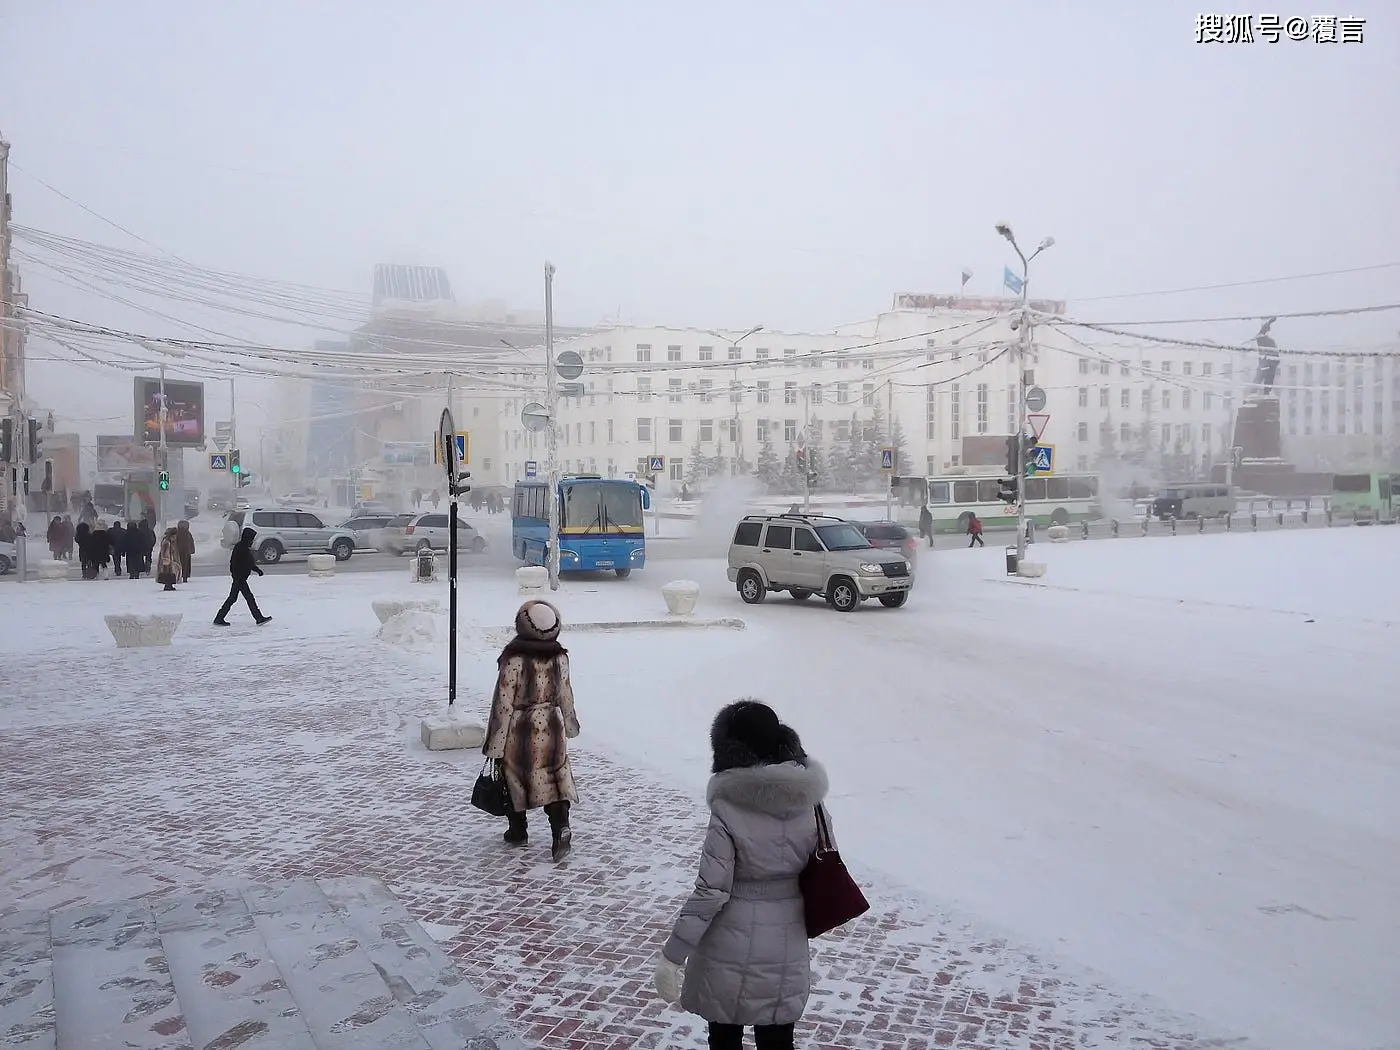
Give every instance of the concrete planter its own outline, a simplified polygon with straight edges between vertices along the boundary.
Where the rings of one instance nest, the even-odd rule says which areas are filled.
[[[182,620],[182,613],[145,615],[129,614],[108,614],[104,619],[119,648],[169,646]]]
[[[64,561],[45,560],[38,563],[38,579],[43,581],[67,580],[70,564]]]
[[[1018,564],[1017,575],[1024,578],[1039,578],[1044,576],[1046,571],[1046,565],[1043,563],[1038,563],[1027,561],[1023,561]]]
[[[675,616],[687,616],[693,614],[700,592],[698,583],[687,580],[677,580],[666,583],[661,590],[669,614]]]
[[[308,575],[317,578],[333,577],[335,573],[335,559],[333,555],[327,554],[313,554],[308,557]]]
[[[519,593],[523,595],[531,595],[541,593],[547,589],[549,584],[549,577],[548,568],[541,566],[525,566],[517,569],[515,574]]]
[[[441,605],[437,600],[375,600],[371,602],[372,609],[381,624],[387,623],[391,619],[403,612],[411,610],[432,613],[441,612]]]
[[[424,747],[431,751],[456,750],[476,750],[481,748],[485,741],[485,727],[468,716],[455,713],[424,718],[420,724],[420,738]]]
[[[1047,534],[1051,542],[1066,542],[1069,538],[1069,528],[1065,525],[1052,525],[1047,530]]]

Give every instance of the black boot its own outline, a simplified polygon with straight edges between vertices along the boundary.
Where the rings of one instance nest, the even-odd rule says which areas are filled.
[[[545,805],[545,810],[550,822],[552,833],[552,857],[555,862],[563,860],[571,850],[571,829],[569,823],[569,813],[570,803],[566,800]]]
[[[524,845],[528,840],[528,825],[526,813],[520,813],[512,812],[507,814],[509,825],[507,830],[504,834],[504,841],[510,845]]]

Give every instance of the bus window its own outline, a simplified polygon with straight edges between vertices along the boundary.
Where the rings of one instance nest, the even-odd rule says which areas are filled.
[[[929,500],[930,504],[939,505],[945,505],[951,502],[950,486],[948,482],[944,481],[932,482],[929,486]]]
[[[1069,482],[1067,478],[1061,477],[1051,477],[1046,479],[1047,485],[1047,499],[1051,501],[1064,500],[1069,498]]]
[[[1333,475],[1333,491],[1340,493],[1370,493],[1372,487],[1370,474],[1354,474],[1352,475]]]
[[[1083,479],[1087,486],[1090,497],[1097,497],[1099,492],[1099,478],[1091,475]]]
[[[960,480],[953,483],[953,499],[955,503],[963,504],[976,502],[977,484],[975,480]]]
[[[1033,477],[1025,480],[1026,492],[1026,499],[1031,502],[1036,501],[1042,501],[1046,499],[1046,485],[1047,479],[1043,477]]]
[[[1067,478],[1070,498],[1077,499],[1088,499],[1093,497],[1094,493],[1089,478],[1079,477]]]
[[[977,482],[977,488],[978,502],[990,503],[995,502],[998,498],[999,482],[994,479],[982,479]]]

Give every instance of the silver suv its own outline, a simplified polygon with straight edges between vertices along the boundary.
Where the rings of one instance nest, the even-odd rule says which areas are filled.
[[[857,524],[834,517],[811,515],[748,515],[738,525],[729,549],[727,575],[747,604],[759,604],[770,591],[788,591],[794,600],[803,601],[817,593],[839,612],[851,612],[865,599],[876,598],[888,608],[898,608],[906,602],[912,586],[911,565],[899,552],[875,549]]]
[[[347,561],[353,554],[357,545],[355,533],[343,527],[326,526],[317,515],[309,511],[278,508],[253,507],[230,515],[224,525],[221,546],[231,548],[237,541],[244,527],[251,527],[258,533],[253,546],[258,560],[267,564],[275,564],[287,555],[331,554],[339,561]]]
[[[416,515],[404,526],[402,534],[391,534],[387,545],[398,553],[417,552],[425,550],[444,551],[448,549],[450,529],[450,516],[446,513],[435,512]],[[486,549],[486,541],[471,525],[458,518],[457,541],[459,550],[480,553]]]

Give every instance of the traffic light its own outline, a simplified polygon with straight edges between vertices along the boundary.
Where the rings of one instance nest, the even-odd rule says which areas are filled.
[[[455,493],[458,495],[465,495],[471,492],[471,483],[470,485],[471,473],[469,470],[460,470],[457,475]]]
[[[45,461],[44,468],[44,477],[41,488],[43,492],[52,492],[53,488],[53,462],[51,460]]]
[[[806,468],[807,457],[805,448],[799,447],[796,451],[796,466],[799,471],[804,471]]]
[[[1011,435],[1006,438],[1006,449],[1005,472],[1013,478],[1019,476],[1023,471],[1018,465],[1020,458],[1018,439],[1016,435]]]
[[[810,486],[816,486],[818,481],[818,474],[816,470],[808,470],[807,475],[807,484]]]
[[[22,468],[22,491],[24,495],[28,495],[30,491],[30,471],[27,466]]]
[[[38,419],[28,419],[28,453],[27,462],[32,463],[36,462],[41,458],[42,440],[40,435],[41,425]]]
[[[998,481],[998,490],[997,495],[998,499],[1008,504],[1016,502],[1018,497],[1018,479],[1014,477]]]
[[[13,420],[8,417],[0,421],[0,463],[9,463],[13,461]]]
[[[236,479],[242,472],[240,460],[240,451],[236,449],[229,451],[229,468],[230,472]]]
[[[158,473],[158,486],[161,491],[168,491],[170,488],[170,472],[163,470]]]

